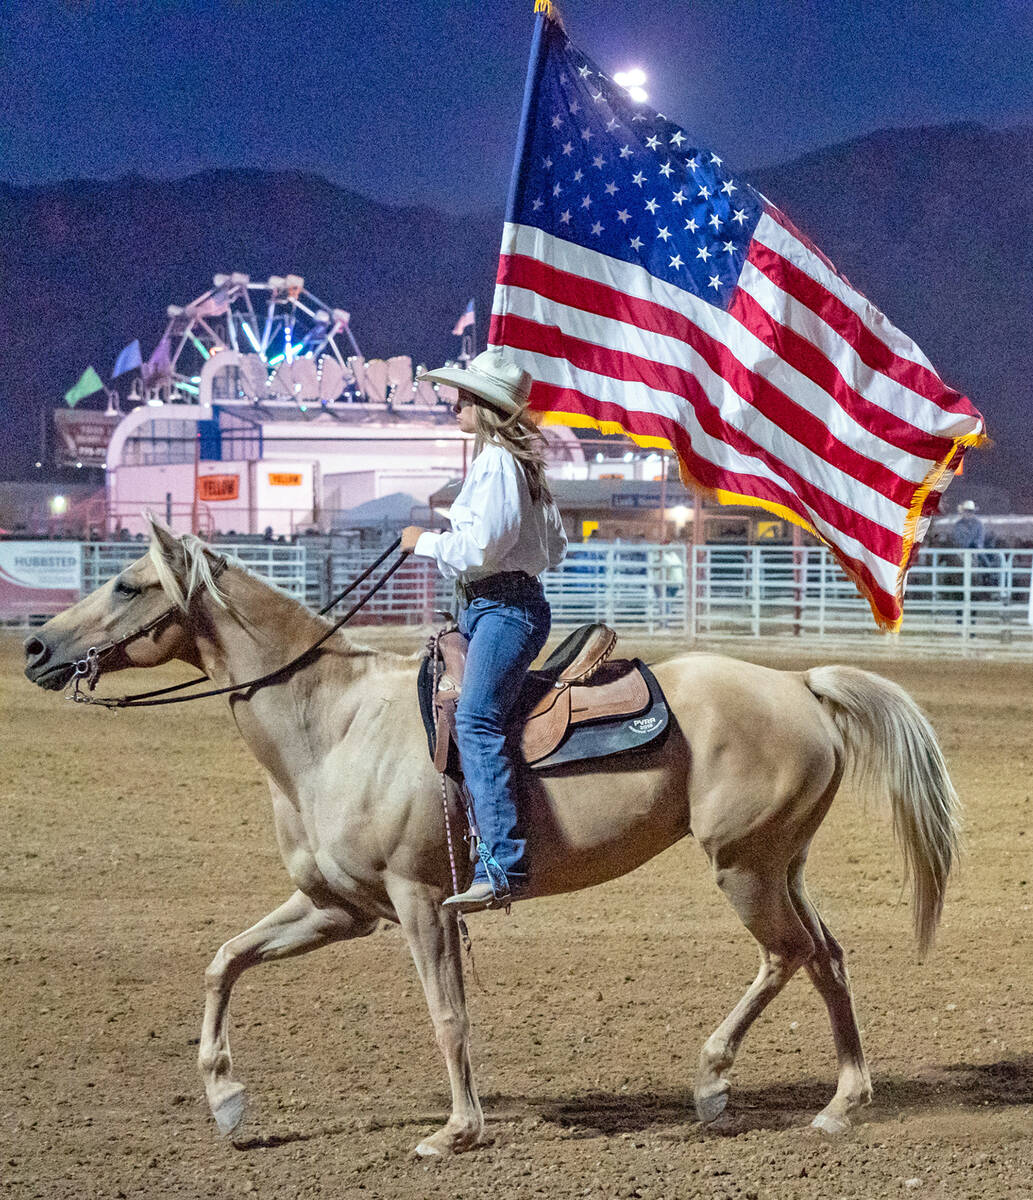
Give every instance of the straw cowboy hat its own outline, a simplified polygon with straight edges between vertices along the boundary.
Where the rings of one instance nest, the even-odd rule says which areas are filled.
[[[455,387],[470,393],[504,416],[515,414],[524,408],[529,397],[532,381],[530,374],[495,350],[487,350],[474,357],[466,370],[459,367],[442,367],[419,375],[418,379]]]

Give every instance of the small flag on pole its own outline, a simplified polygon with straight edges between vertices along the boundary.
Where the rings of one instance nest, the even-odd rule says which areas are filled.
[[[551,422],[625,433],[641,445],[675,449],[685,481],[722,503],[761,507],[809,530],[827,545],[869,603],[880,627],[899,628],[905,575],[966,449],[985,440],[983,419],[968,399],[942,381],[920,349],[841,276],[823,254],[771,203],[667,117],[637,102],[569,42],[561,25],[547,15],[537,18],[488,342],[505,350],[535,379],[529,403]]]
[[[112,378],[116,378],[134,369],[141,367],[142,361],[139,340],[133,340],[119,354],[114,367]]]
[[[188,317],[206,318],[224,315],[230,309],[230,298],[226,287],[219,287],[193,306],[188,306],[185,312]]]
[[[170,353],[171,347],[167,332],[159,341],[147,362],[142,367],[142,378],[145,386],[154,386],[171,375],[172,366]]]
[[[458,320],[452,332],[454,336],[459,336],[469,327],[475,324],[475,304],[472,298],[466,308]]]
[[[94,368],[90,365],[82,374],[76,384],[64,394],[64,400],[69,407],[73,407],[81,400],[103,389],[103,382]]]

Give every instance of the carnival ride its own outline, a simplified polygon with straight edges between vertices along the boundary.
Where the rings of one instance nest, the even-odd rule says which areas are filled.
[[[264,282],[254,281],[246,273],[215,274],[212,287],[186,305],[168,305],[166,328],[149,360],[142,367],[139,390],[130,400],[170,403],[197,403],[202,393],[202,373],[213,358],[226,353],[226,368],[218,370],[216,390],[219,403],[293,404],[303,412],[311,406],[330,407],[341,401],[436,406],[443,401],[432,385],[414,383],[412,360],[407,355],[366,362],[351,331],[349,312],[328,306],[305,287],[305,280],[299,275],[272,276]]]
[[[144,510],[164,511],[168,523],[189,521],[191,531],[257,533],[270,526],[278,535],[291,536],[300,528],[329,527],[339,513],[388,494],[403,493],[422,505],[452,477],[465,472],[468,448],[451,415],[456,389],[416,380],[410,356],[365,360],[351,330],[349,312],[328,306],[307,289],[301,275],[273,276],[262,283],[238,273],[214,275],[211,287],[186,305],[170,304],[162,337],[145,363],[140,361],[128,395],[107,388],[108,411],[64,407],[54,416],[63,462],[104,469],[104,492],[79,526],[138,531]],[[551,426],[545,432],[550,466],[569,472],[585,462],[576,431]]]

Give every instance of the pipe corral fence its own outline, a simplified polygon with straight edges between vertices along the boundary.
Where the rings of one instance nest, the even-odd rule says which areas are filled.
[[[572,544],[562,565],[542,577],[557,629],[597,620],[636,634],[675,635],[680,640],[787,638],[877,647],[885,643],[934,646],[943,652],[972,653],[1003,651],[1022,657],[1033,653],[1030,594],[1033,549],[924,549],[908,575],[904,627],[898,639],[886,639],[876,628],[867,605],[824,547],[793,546],[606,543],[594,541]],[[219,553],[227,553],[310,608],[320,608],[379,555],[376,549],[337,545],[332,537],[286,543],[213,543]],[[429,560],[410,558],[354,619],[354,625],[430,625],[453,606],[452,588]],[[77,549],[81,564],[79,595],[87,594],[145,552],[145,542],[48,543]],[[0,611],[0,621],[17,628],[40,624],[64,604],[28,611]]]

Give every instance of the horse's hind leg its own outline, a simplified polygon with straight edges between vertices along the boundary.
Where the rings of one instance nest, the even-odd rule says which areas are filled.
[[[371,933],[376,925],[376,918],[366,919],[339,907],[317,907],[304,893],[297,891],[283,904],[249,929],[228,941],[219,949],[205,973],[206,1000],[198,1060],[210,1109],[222,1134],[230,1134],[242,1120],[245,1106],[245,1086],[233,1078],[228,1031],[228,1007],[232,987],[243,971],[256,964],[295,956],[332,942]]]
[[[469,1020],[466,1005],[458,930],[455,916],[440,907],[440,896],[436,891],[408,881],[399,880],[387,885],[424,989],[438,1044],[445,1058],[451,1087],[452,1111],[444,1127],[422,1140],[415,1148],[417,1154],[425,1157],[445,1155],[470,1149],[480,1141],[484,1124],[469,1054]]]
[[[749,1028],[764,1009],[779,993],[799,967],[809,959],[814,949],[812,938],[802,923],[789,897],[784,866],[772,872],[765,866],[733,866],[716,870],[717,882],[747,928],[760,944],[761,964],[758,975],[729,1015],[706,1041],[702,1050],[694,1095],[697,1114],[703,1123],[713,1122],[725,1109],[730,1088],[726,1075]]]
[[[812,982],[826,1003],[836,1048],[839,1070],[837,1091],[831,1102],[812,1121],[814,1127],[828,1134],[838,1134],[849,1128],[851,1112],[871,1101],[872,1089],[853,1006],[850,983],[843,950],[817,912],[807,894],[803,878],[806,855],[802,854],[791,865],[788,876],[789,890],[796,910],[815,943],[815,954],[806,965]]]

